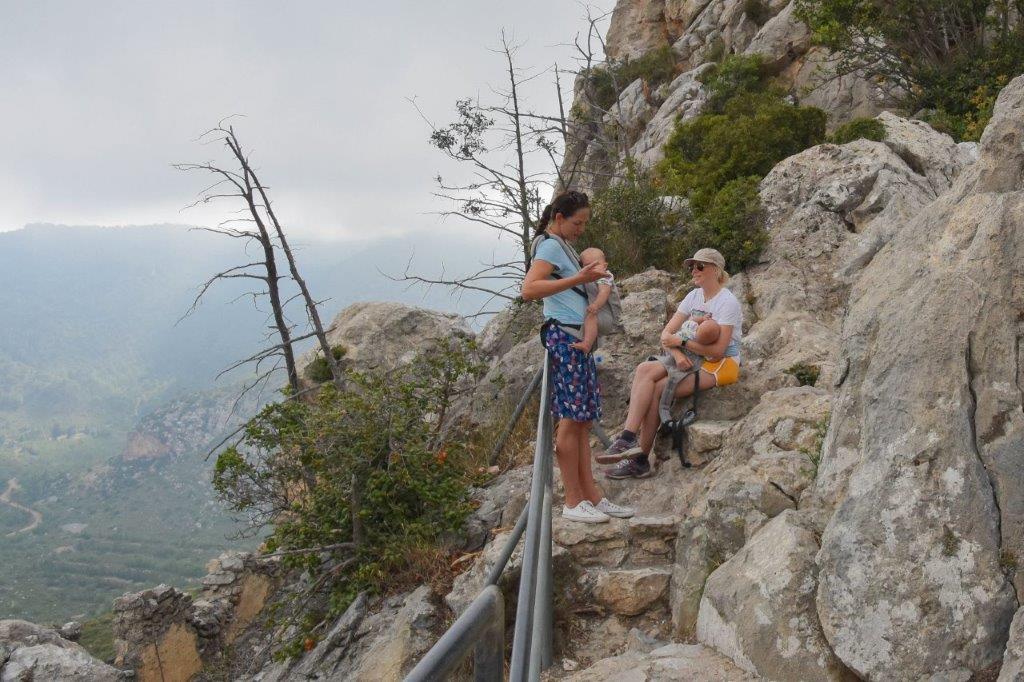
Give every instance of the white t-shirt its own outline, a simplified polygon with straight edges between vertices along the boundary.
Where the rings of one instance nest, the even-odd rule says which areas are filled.
[[[732,334],[730,342],[723,355],[735,357],[738,363],[740,359],[740,344],[742,333],[742,309],[738,300],[730,290],[723,288],[709,301],[705,301],[703,289],[698,287],[687,294],[678,307],[677,312],[691,317],[702,312],[707,317],[712,319],[720,325],[732,327]]]

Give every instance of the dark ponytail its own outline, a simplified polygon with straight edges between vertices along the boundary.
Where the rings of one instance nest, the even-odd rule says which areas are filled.
[[[553,198],[551,203],[546,206],[542,213],[540,220],[535,229],[537,235],[544,234],[551,220],[558,214],[562,214],[564,218],[569,218],[579,210],[589,206],[588,196],[584,193],[576,191],[567,191]]]

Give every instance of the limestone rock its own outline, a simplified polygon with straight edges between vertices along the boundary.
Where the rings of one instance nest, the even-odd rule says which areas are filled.
[[[810,31],[806,25],[795,16],[795,2],[789,2],[784,9],[767,21],[758,31],[745,50],[745,54],[757,54],[763,57],[767,65],[777,72],[783,69],[807,52],[811,43]]]
[[[999,660],[1016,601],[999,559],[1020,557],[1024,540],[1017,530],[1024,521],[1024,427],[1019,374],[1019,320],[1024,311],[1021,287],[1024,246],[1019,237],[1024,202],[1024,78],[1016,78],[1002,92],[981,142],[979,160],[958,175],[952,188],[903,225],[867,267],[854,288],[844,326],[840,360],[847,369],[835,404],[845,417],[826,439],[822,463],[841,458],[845,465],[829,485],[840,501],[822,536],[817,606],[825,634],[837,655],[863,678],[878,679],[898,670],[902,680],[948,671],[984,669]],[[943,339],[927,347],[928,363],[920,363],[923,338]],[[949,319],[952,300],[961,312]],[[881,292],[900,291],[895,299]]]
[[[630,153],[641,169],[650,169],[664,157],[662,148],[671,135],[678,120],[687,120],[700,114],[706,102],[706,94],[698,77],[707,67],[702,66],[678,75],[666,88],[666,97],[660,106],[647,123],[642,133],[632,147]]]
[[[539,329],[543,321],[542,306],[536,303],[516,301],[491,318],[480,332],[477,341],[481,351],[489,357],[497,357],[505,354],[515,346],[525,341],[537,338]]]
[[[94,658],[81,646],[63,637],[56,631],[21,620],[0,620],[0,682],[24,682],[34,680],[44,680],[56,682],[87,680],[98,682],[109,682],[125,679],[124,673]]]
[[[629,570],[614,570],[603,573],[598,576],[595,588],[595,597],[598,603],[618,614],[632,616],[642,613],[665,596],[671,572],[663,569],[644,568]]]
[[[480,504],[465,522],[463,549],[473,551],[482,548],[489,538],[490,529],[498,526],[507,527],[514,526],[527,501],[532,475],[532,466],[523,466],[503,473],[483,487],[472,490],[473,498]]]
[[[1024,607],[1016,612],[1012,621],[1009,632],[1009,636],[997,682],[1024,682]]]
[[[702,454],[717,450],[721,447],[725,433],[733,426],[734,422],[728,421],[716,421],[712,420],[700,421],[693,422],[688,431],[689,439],[689,446],[694,453]]]
[[[457,315],[424,309],[393,302],[359,302],[346,307],[331,322],[327,338],[331,346],[343,345],[346,349],[345,361],[363,369],[381,368],[388,369],[411,362],[416,353],[429,347],[432,343],[458,335],[469,337],[474,336],[464,319]],[[296,361],[300,371],[315,358],[318,351],[312,350]]]
[[[511,534],[511,529],[494,534],[493,538],[478,555],[469,569],[455,577],[452,589],[443,599],[453,614],[461,614],[484,588],[487,576],[497,561]],[[504,591],[510,591],[517,583],[521,569],[524,544],[521,539],[509,558],[498,584]],[[557,542],[553,546],[552,557],[556,582],[567,582],[575,573],[570,556]]]
[[[600,660],[591,666],[564,678],[568,682],[624,682],[669,681],[690,682],[698,680],[702,682],[738,682],[757,679],[706,646],[690,644],[670,644],[646,654],[633,651],[617,656]]]
[[[568,521],[557,515],[552,524],[553,543],[568,550],[581,565],[595,565],[613,567],[621,565],[627,555],[627,541],[626,530],[628,526],[628,520],[612,518],[609,523],[593,524],[586,524]]]
[[[814,602],[816,584],[814,556],[818,548],[813,529],[794,511],[786,511],[769,522],[736,554],[712,573],[708,580],[701,603],[697,624],[697,637],[701,642],[718,650],[744,669],[769,680],[844,680],[851,679],[828,647],[817,620]]]

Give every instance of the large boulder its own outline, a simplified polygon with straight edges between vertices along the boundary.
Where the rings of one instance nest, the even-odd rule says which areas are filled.
[[[57,631],[20,620],[0,620],[0,682],[25,682],[33,680],[52,682],[67,682],[83,680],[94,682],[112,682],[129,678],[131,674],[125,673],[94,658],[81,646],[61,636]]]
[[[818,547],[813,529],[795,510],[782,513],[767,524],[736,554],[710,575],[701,601],[697,625],[697,637],[701,642],[718,650],[746,670],[768,680],[843,680],[854,679],[835,657],[825,640],[815,612],[816,567],[813,560]]]
[[[411,362],[419,351],[429,348],[433,343],[455,336],[473,337],[473,333],[463,318],[456,314],[444,313],[394,302],[358,302],[347,307],[336,315],[329,327],[327,338],[331,346],[344,346],[346,362],[360,369],[390,369]],[[297,363],[301,371],[319,354],[317,349],[305,354]]]
[[[827,638],[841,660],[865,679],[915,679],[938,673],[963,675],[986,668],[1000,659],[1016,603],[1011,571],[1024,546],[1024,412],[1022,406],[1019,320],[1024,318],[1024,239],[1024,76],[1004,88],[981,142],[979,160],[957,176],[953,188],[905,222],[865,268],[853,291],[842,335],[840,389],[835,408],[840,414],[824,444],[823,461],[843,460],[826,483],[839,503],[822,536],[817,609]]]

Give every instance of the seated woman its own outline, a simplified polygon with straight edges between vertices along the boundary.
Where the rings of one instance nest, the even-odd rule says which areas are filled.
[[[724,257],[715,249],[703,248],[684,263],[691,272],[696,288],[685,297],[661,333],[661,343],[674,357],[679,368],[684,370],[692,368],[692,362],[680,351],[684,349],[704,357],[699,376],[701,390],[735,383],[739,377],[742,310],[739,301],[724,285],[728,279]],[[649,477],[653,473],[649,459],[660,422],[658,406],[668,378],[668,371],[660,361],[645,361],[638,366],[632,383],[628,412],[623,431],[605,452],[597,456],[598,462],[619,464],[605,471],[605,477],[616,479]],[[675,393],[677,397],[689,396],[694,392],[695,376],[691,375],[677,385]],[[679,334],[685,323],[691,320],[687,333]]]

